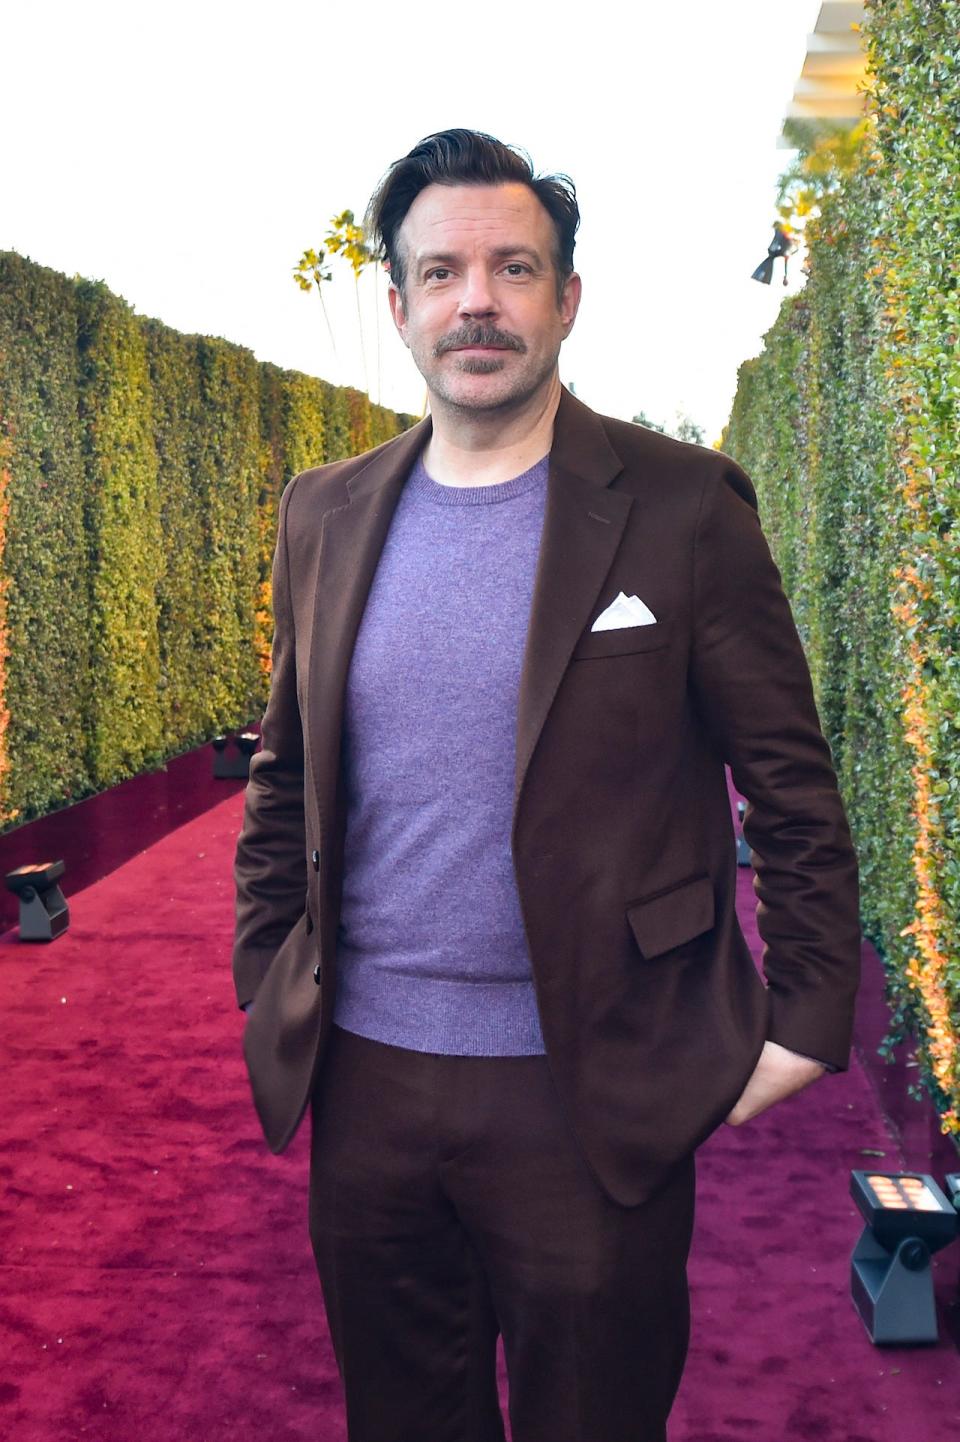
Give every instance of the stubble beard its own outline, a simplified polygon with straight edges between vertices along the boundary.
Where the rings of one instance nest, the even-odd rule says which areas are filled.
[[[505,379],[504,387],[491,387],[488,394],[465,394],[456,386],[455,377],[444,373],[438,363],[432,348],[426,357],[413,356],[433,397],[450,409],[464,415],[473,414],[506,413],[520,408],[530,401],[555,370],[557,356],[547,358],[531,372],[525,368],[511,379]],[[504,370],[507,361],[497,356],[464,356],[458,358],[457,373],[469,376],[489,376]]]
[[[411,347],[412,356],[434,400],[462,415],[485,414],[510,411],[526,403],[542,383],[544,374],[531,376],[527,370],[529,359],[528,346],[521,336],[486,322],[467,322],[443,335],[431,345]],[[493,376],[505,370],[512,353],[525,357],[520,373],[505,380],[504,387],[491,387],[488,394],[463,393],[456,384],[456,376]],[[465,347],[495,347],[498,353],[489,355],[467,354]]]

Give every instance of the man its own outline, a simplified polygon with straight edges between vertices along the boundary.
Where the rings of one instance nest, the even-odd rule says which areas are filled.
[[[560,386],[557,361],[582,295],[572,258],[579,211],[566,177],[535,178],[524,157],[486,135],[457,129],[428,137],[388,171],[367,214],[390,268],[391,315],[429,389],[430,415],[407,433],[368,454],[300,474],[282,494],[275,559],[273,679],[237,848],[235,976],[254,1096],[270,1147],[280,1152],[313,1102],[310,1229],[354,1442],[492,1442],[503,1437],[494,1373],[496,1335],[503,1334],[513,1442],[662,1442],[688,1344],[687,1256],[693,1217],[695,1148],[724,1121],[738,1125],[848,1060],[859,951],[857,866],[798,636],[760,528],[752,484],[730,457],[594,413]],[[735,916],[735,848],[723,762],[750,803],[743,827],[755,858],[766,988],[752,963]]]

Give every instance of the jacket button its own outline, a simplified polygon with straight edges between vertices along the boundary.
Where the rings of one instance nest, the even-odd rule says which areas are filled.
[[[318,962],[313,969],[313,978],[316,985],[321,986],[321,966]]]
[[[315,870],[319,870],[320,858],[318,849],[313,849],[311,856],[312,863]]]

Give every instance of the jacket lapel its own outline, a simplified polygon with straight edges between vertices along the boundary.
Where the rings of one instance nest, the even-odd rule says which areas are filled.
[[[587,625],[621,539],[633,498],[609,489],[610,481],[624,469],[595,413],[564,389],[555,419],[544,520],[519,688],[513,828],[526,773],[551,705],[578,638]]]
[[[623,470],[597,415],[563,389],[554,427],[544,521],[519,687],[514,804],[514,821],[525,776],[552,702],[576,641],[588,622],[621,539],[633,498],[608,489],[611,480]],[[432,431],[429,416],[375,455],[369,464],[347,481],[347,503],[324,513],[320,534],[316,592],[310,643],[306,703],[309,762],[322,825],[331,820],[336,797],[346,680],[354,644],[377,565],[406,476]]]
[[[349,499],[341,506],[325,512],[321,524],[316,589],[310,640],[306,700],[308,755],[322,828],[331,812],[336,798],[346,680],[356,636],[389,526],[407,475],[429,436],[433,424],[428,417],[376,453],[369,464],[345,482]]]

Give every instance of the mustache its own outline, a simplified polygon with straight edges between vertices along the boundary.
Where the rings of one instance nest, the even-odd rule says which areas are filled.
[[[471,346],[482,346],[521,352],[526,352],[526,345],[520,337],[488,325],[475,324],[461,327],[441,337],[435,344],[434,355],[438,357],[446,352]]]

